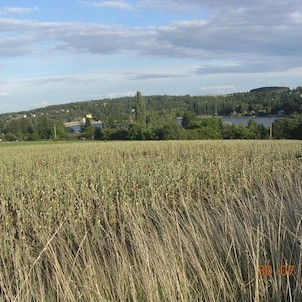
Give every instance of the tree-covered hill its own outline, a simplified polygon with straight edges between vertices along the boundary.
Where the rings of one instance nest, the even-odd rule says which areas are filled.
[[[254,115],[258,116],[269,115],[276,115],[283,110],[285,115],[289,115],[295,113],[302,113],[302,91],[301,87],[291,90],[286,87],[262,87],[243,93],[237,93],[225,95],[193,96],[188,95],[180,96],[157,95],[149,96],[144,96],[147,113],[152,115],[170,112],[177,116],[182,116],[184,112],[191,111],[198,115],[220,115],[224,116],[233,115]],[[46,115],[52,119],[57,119],[66,122],[80,119],[90,112],[96,120],[104,120],[110,116],[115,120],[122,121],[132,120],[134,117],[133,110],[135,107],[135,97],[121,97],[123,98],[95,100],[58,105],[54,105],[43,108],[15,113],[9,113],[0,115],[0,119],[5,120],[22,116],[33,117],[41,115]]]
[[[211,117],[226,116],[269,116],[274,115],[295,116],[275,123],[275,138],[301,138],[302,116],[302,91],[301,87],[291,90],[285,87],[263,87],[247,92],[224,95],[196,96],[175,96],[163,95],[143,96],[138,92],[135,97],[125,97],[113,99],[104,99],[50,106],[29,111],[10,113],[0,115],[0,139],[5,140],[68,139],[75,137],[64,127],[63,122],[80,121],[86,116],[102,122],[102,129],[96,129],[91,125],[87,125],[82,130],[82,137],[90,139],[193,139],[216,138],[268,138],[268,131],[253,124],[246,127],[229,126],[223,125],[220,119],[210,119]],[[176,125],[176,120],[178,116],[185,117],[185,125],[181,127]]]
[[[290,88],[288,87],[272,86],[268,86],[270,87],[264,87],[253,89],[250,91],[251,93],[260,92],[280,92],[278,93],[282,92],[286,92],[290,91]]]

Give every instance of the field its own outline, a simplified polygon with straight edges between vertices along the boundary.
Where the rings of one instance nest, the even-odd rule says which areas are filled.
[[[159,142],[97,142],[28,144],[2,144],[0,151],[0,242],[0,301],[302,301],[302,142],[296,141],[165,141]]]

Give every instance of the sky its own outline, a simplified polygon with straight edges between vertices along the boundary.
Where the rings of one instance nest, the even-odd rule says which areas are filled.
[[[42,0],[0,0],[0,113],[28,110],[55,104],[133,95],[139,90],[144,95],[196,95],[223,94],[248,91],[254,88],[266,86],[286,86],[292,89],[302,85],[302,0],[296,0],[239,0],[106,0],[100,1]]]

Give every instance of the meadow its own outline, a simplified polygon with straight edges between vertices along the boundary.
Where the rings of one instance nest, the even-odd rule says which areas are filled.
[[[161,141],[157,142],[97,142],[26,144],[1,144],[0,156],[0,301],[285,301],[302,301],[302,141]]]

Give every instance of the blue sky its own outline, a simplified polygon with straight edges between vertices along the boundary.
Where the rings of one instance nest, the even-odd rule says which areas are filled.
[[[0,113],[26,110],[54,104],[127,95],[134,95],[138,89],[143,95],[162,94],[184,95],[221,94],[244,91],[263,86],[281,85],[293,88],[302,85],[302,2],[294,0],[285,1],[275,0],[236,1],[232,0],[135,0],[81,1],[61,0],[43,1],[1,0],[0,5]]]

